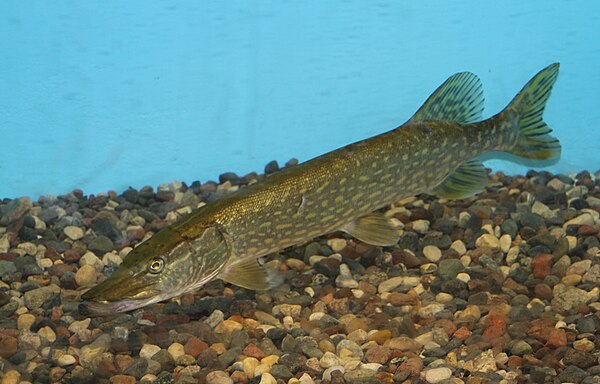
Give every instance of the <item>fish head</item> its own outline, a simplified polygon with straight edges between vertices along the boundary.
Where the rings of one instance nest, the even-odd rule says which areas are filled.
[[[131,251],[113,275],[88,291],[81,296],[85,303],[80,304],[79,311],[87,315],[105,315],[129,311],[174,297],[197,288],[214,278],[229,258],[230,249],[224,236],[218,228],[212,226],[204,229],[199,237],[187,238],[173,229],[166,228]]]

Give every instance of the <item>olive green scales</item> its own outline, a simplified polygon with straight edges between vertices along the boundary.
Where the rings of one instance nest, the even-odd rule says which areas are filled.
[[[403,198],[425,192],[451,198],[465,197],[483,189],[488,181],[485,169],[477,157],[490,151],[504,151],[529,159],[557,159],[560,155],[560,145],[542,118],[545,104],[558,74],[559,64],[555,63],[540,71],[521,91],[503,111],[489,119],[481,121],[483,106],[483,91],[478,77],[468,72],[455,74],[437,89],[411,119],[392,131],[343,147],[291,168],[286,169],[203,207],[158,233],[131,251],[115,274],[83,295],[82,311],[99,314],[127,311],[170,298],[197,288],[216,277],[243,287],[259,290],[275,286],[281,281],[278,274],[258,264],[257,258],[336,230],[344,231],[362,241],[376,245],[392,245],[399,239],[392,220],[374,211]]]

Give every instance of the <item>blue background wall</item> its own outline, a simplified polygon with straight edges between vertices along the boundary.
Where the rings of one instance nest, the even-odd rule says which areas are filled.
[[[78,187],[88,194],[181,180],[186,181],[216,179],[220,173],[259,171],[273,158],[283,163],[293,156],[303,161],[343,145],[387,130],[405,122],[439,84],[456,71],[470,70],[483,80],[486,98],[486,118],[500,110],[536,71],[555,61],[561,61],[561,73],[546,111],[546,120],[563,143],[563,159],[550,169],[561,172],[600,169],[600,134],[597,125],[600,120],[600,1],[515,1],[493,2],[455,1],[229,1],[6,1],[0,2],[0,198],[64,193]],[[487,164],[510,173],[525,173],[526,168],[495,160]]]

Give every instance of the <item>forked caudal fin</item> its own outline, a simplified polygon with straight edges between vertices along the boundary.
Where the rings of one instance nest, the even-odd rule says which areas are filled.
[[[559,63],[554,63],[543,69],[531,79],[515,97],[502,113],[515,114],[518,123],[519,135],[516,146],[508,152],[524,158],[539,160],[551,160],[559,158],[561,153],[561,146],[559,140],[550,135],[551,130],[543,120],[543,111],[559,72]]]

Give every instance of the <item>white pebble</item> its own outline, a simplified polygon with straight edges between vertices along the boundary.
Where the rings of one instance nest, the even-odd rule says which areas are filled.
[[[495,249],[498,249],[500,245],[498,240],[494,235],[488,234],[483,234],[476,240],[476,244],[475,244],[477,248],[487,247]]]
[[[470,280],[471,279],[469,274],[462,272],[457,274],[456,279],[465,282],[463,283],[468,283]]]
[[[423,253],[426,258],[430,261],[432,262],[436,262],[440,260],[442,256],[442,252],[441,251],[437,246],[432,245],[428,245],[423,248]]]
[[[505,234],[501,236],[499,240],[499,244],[500,248],[503,253],[507,253],[510,249],[512,241],[511,237],[509,234]]]
[[[429,231],[429,228],[430,222],[426,220],[418,219],[420,220],[415,220],[412,224],[413,230],[419,233],[423,234]]]
[[[146,359],[151,359],[154,354],[155,354],[162,349],[159,346],[151,344],[144,344],[140,350],[139,355],[141,357],[148,358]]]
[[[63,231],[68,238],[74,241],[80,239],[84,236],[84,232],[82,228],[75,226],[68,226],[63,229]]]
[[[68,354],[64,354],[58,358],[57,362],[59,366],[64,366],[71,365],[76,363],[76,358],[73,356]]]
[[[460,240],[456,240],[452,243],[451,248],[457,252],[459,256],[463,256],[466,252],[466,248],[464,242]]]
[[[347,243],[345,239],[335,238],[327,240],[328,247],[329,246],[332,250],[332,251],[336,253],[340,252],[346,247]]]
[[[438,383],[451,377],[452,373],[451,369],[446,367],[440,367],[438,368],[434,368],[426,371],[425,374],[425,380],[429,383]]]

